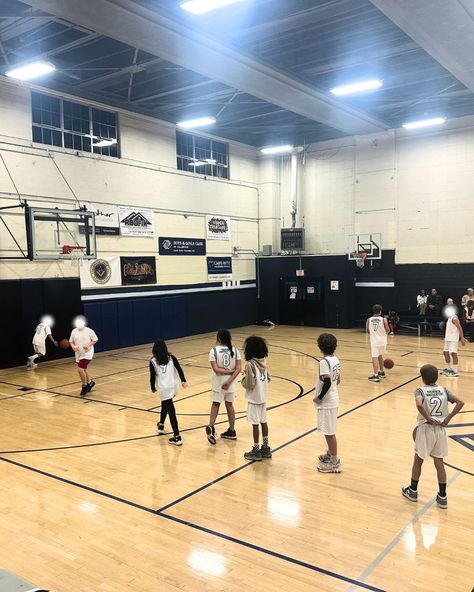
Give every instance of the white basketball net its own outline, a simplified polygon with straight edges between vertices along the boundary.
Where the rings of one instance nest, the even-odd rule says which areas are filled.
[[[354,259],[358,268],[363,268],[365,264],[365,261],[367,257],[367,253],[363,252],[355,252],[354,255]]]
[[[70,254],[70,258],[71,266],[77,269],[78,269],[82,266],[84,259],[84,251],[81,249],[73,249]]]

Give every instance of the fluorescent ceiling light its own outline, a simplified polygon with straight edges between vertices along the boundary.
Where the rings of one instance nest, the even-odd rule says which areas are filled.
[[[108,139],[104,139],[92,145],[95,147],[108,147],[113,145],[117,143],[117,141],[116,139],[112,139],[106,140]]]
[[[29,80],[46,75],[52,73],[56,69],[54,65],[50,63],[38,61],[14,68],[6,72],[6,76],[20,80]]]
[[[226,6],[236,3],[243,0],[188,0],[180,4],[181,8],[196,15],[201,14]]]
[[[276,146],[272,147],[262,148],[261,151],[264,154],[276,154],[285,152],[289,152],[295,148],[291,145],[282,145],[280,146]]]
[[[369,79],[371,80],[362,81],[346,85],[339,86],[331,89],[330,90],[331,93],[337,96],[341,96],[360,93],[378,89],[383,85],[383,81],[376,79]]]
[[[436,117],[438,118],[433,118],[421,120],[410,122],[403,124],[403,128],[408,129],[419,129],[421,128],[444,124],[446,122],[446,118],[440,117]]]
[[[200,118],[178,122],[176,125],[179,127],[187,129],[201,127],[214,124],[217,120],[213,117],[203,117]]]

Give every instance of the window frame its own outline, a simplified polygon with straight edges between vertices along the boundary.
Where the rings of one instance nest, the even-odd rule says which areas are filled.
[[[209,176],[218,179],[230,181],[230,147],[228,142],[209,137],[183,131],[176,128],[176,153],[177,169],[181,171],[204,176]],[[189,165],[200,160],[195,153],[200,150],[206,150],[206,148],[201,146],[196,146],[196,139],[205,142],[209,142],[209,147],[210,161],[214,160],[216,164],[209,163],[204,170],[198,171],[195,166],[190,168]],[[192,156],[188,156],[179,152],[178,146],[185,143],[180,140],[180,136],[192,139],[192,142],[188,141],[185,145],[189,148],[192,144]],[[224,153],[213,149],[215,144],[225,146],[225,153],[226,164],[221,164],[217,155],[222,156]],[[225,170],[227,174],[224,176],[218,174],[219,170]],[[188,168],[183,168],[186,161]]]
[[[93,155],[104,156],[111,158],[121,158],[121,149],[119,119],[119,113],[115,111],[61,96],[32,90],[31,93],[31,114],[32,142],[53,148],[60,148]],[[94,137],[94,123],[101,125],[106,125],[112,128],[112,125],[104,124],[94,120],[93,113],[94,110],[112,115],[115,119],[116,141],[116,154],[111,154],[111,149],[114,145],[101,148],[94,147],[93,143]],[[46,97],[50,99],[59,101],[59,119],[60,127],[34,122],[34,112],[35,107],[33,102],[35,95],[39,97]],[[65,128],[65,111],[64,106],[65,102],[83,108],[87,108],[88,118],[88,133]],[[61,134],[61,145],[53,143],[38,142],[34,137],[34,129],[41,130],[41,136],[43,139],[43,130],[49,130],[52,136],[54,132]],[[74,137],[81,138],[81,146],[85,137],[90,141],[90,150],[74,147]],[[66,135],[72,136],[72,147],[66,146]],[[99,140],[111,138],[98,137]]]

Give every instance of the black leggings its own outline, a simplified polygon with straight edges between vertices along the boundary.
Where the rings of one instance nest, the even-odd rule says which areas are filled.
[[[169,415],[170,422],[175,436],[179,435],[179,429],[173,399],[169,399],[162,402],[161,409],[160,423],[164,424],[167,416]]]

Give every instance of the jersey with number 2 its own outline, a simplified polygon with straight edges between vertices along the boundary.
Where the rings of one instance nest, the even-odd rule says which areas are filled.
[[[454,403],[454,395],[449,390],[444,387],[436,385],[432,385],[428,386],[424,386],[415,390],[415,398],[421,398],[423,402],[423,406],[429,416],[441,423],[449,413],[448,402]],[[419,413],[417,419],[418,425],[426,423],[426,419]]]

